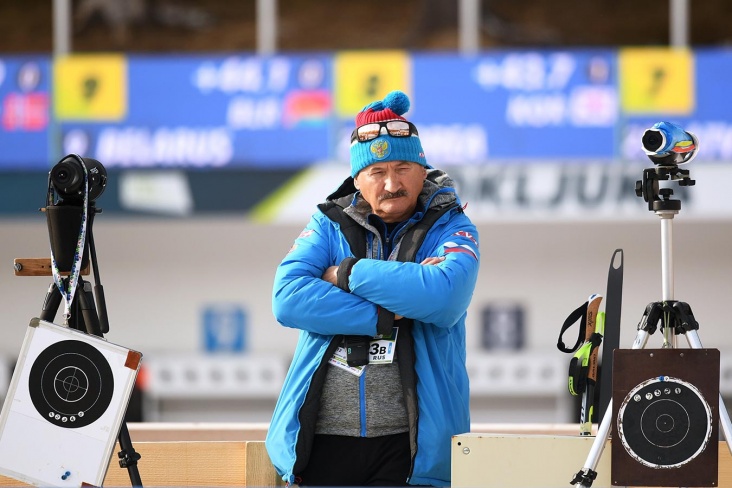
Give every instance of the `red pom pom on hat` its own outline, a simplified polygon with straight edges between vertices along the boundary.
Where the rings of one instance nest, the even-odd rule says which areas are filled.
[[[406,120],[402,115],[406,113],[410,107],[410,101],[407,95],[401,91],[395,90],[387,94],[383,100],[372,102],[359,112],[356,117],[356,128],[365,124],[393,120]]]

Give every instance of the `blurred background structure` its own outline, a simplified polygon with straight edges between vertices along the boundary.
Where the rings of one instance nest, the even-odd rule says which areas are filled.
[[[562,321],[592,293],[605,293],[610,258],[617,247],[625,250],[621,347],[630,347],[646,304],[661,299],[660,221],[635,194],[635,183],[651,163],[641,150],[641,132],[659,120],[673,121],[700,137],[700,153],[688,168],[698,185],[674,190],[683,203],[674,231],[675,296],[693,307],[704,345],[722,350],[722,393],[732,397],[732,343],[726,311],[730,291],[732,228],[732,99],[727,95],[732,68],[732,4],[725,0],[641,2],[625,0],[610,1],[420,0],[353,2],[326,0],[195,1],[191,0],[9,0],[0,4],[0,270],[0,302],[2,306],[0,392],[6,386],[29,320],[39,314],[50,279],[13,276],[13,258],[49,256],[49,239],[44,215],[37,211],[44,203],[49,169],[67,153],[97,158],[109,171],[109,183],[96,204],[105,211],[95,219],[95,237],[110,319],[109,340],[144,353],[138,414],[145,421],[268,421],[298,334],[275,323],[270,307],[273,272],[318,203],[348,175],[347,143],[356,111],[394,88],[408,92],[414,105],[408,116],[419,128],[429,163],[451,173],[481,237],[482,269],[467,321],[474,422],[576,422],[576,405],[566,389],[569,358],[555,348]],[[53,5],[69,5],[67,55],[55,57]],[[276,23],[270,37],[259,27],[268,18]],[[648,347],[661,346],[659,337],[652,337]]]
[[[120,51],[136,53],[227,52],[255,50],[257,41],[257,1],[229,2],[222,0],[130,0],[123,2],[108,0],[71,0],[73,7],[73,50],[83,52]],[[278,0],[276,9],[278,24],[277,48],[282,51],[325,51],[359,49],[394,49],[456,51],[459,45],[458,21],[459,1],[431,0],[406,0],[395,3],[384,0],[377,0],[353,5],[335,0]],[[641,6],[632,0],[602,1],[589,3],[558,0],[554,2],[497,0],[481,0],[480,5],[480,46],[485,49],[502,48],[610,47],[627,46],[668,45],[670,33],[669,18],[675,0],[658,2]],[[0,53],[52,52],[53,46],[51,2],[40,0],[3,2],[0,24],[4,34],[0,40]],[[723,0],[689,1],[689,39],[694,46],[717,46],[729,44],[732,40],[728,27],[732,6]]]

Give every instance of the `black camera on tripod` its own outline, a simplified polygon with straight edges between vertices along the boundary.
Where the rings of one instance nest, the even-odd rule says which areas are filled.
[[[663,121],[655,124],[644,132],[642,139],[642,147],[645,153],[656,166],[652,168],[645,169],[642,180],[637,181],[635,190],[637,197],[643,197],[647,203],[649,211],[667,211],[678,212],[681,207],[681,201],[672,199],[673,189],[660,187],[659,182],[667,180],[678,181],[680,186],[693,186],[696,182],[691,179],[689,170],[680,169],[678,165],[691,162],[696,156],[699,146],[698,138],[692,133],[685,131],[675,124]]]
[[[101,211],[96,208],[95,201],[103,192],[107,183],[107,171],[99,161],[91,158],[83,158],[73,153],[63,158],[50,170],[46,206],[42,210],[46,213],[52,252],[59,270],[63,272],[71,272],[77,247],[77,241],[85,216],[87,228],[91,226],[94,214]],[[88,266],[88,247],[85,242],[81,268]]]
[[[61,159],[49,172],[46,206],[40,210],[46,213],[50,241],[52,274],[54,279],[44,302],[41,319],[52,322],[62,297],[67,301],[66,319],[73,318],[72,327],[96,335],[101,335],[109,330],[103,288],[100,282],[92,229],[95,214],[102,211],[96,207],[96,200],[103,192],[107,183],[107,171],[100,162],[91,158],[83,158],[75,154],[70,154]],[[94,274],[98,314],[95,308],[91,284],[83,279],[81,275],[88,274],[90,267]],[[69,306],[72,302],[75,309],[71,310]]]
[[[96,208],[96,200],[105,190],[107,183],[107,171],[98,160],[69,153],[49,170],[46,206],[40,210],[46,212],[51,248],[51,271],[54,281],[49,287],[39,319],[46,322],[53,322],[60,304],[64,300],[65,326],[92,335],[101,337],[110,330],[103,287],[101,282],[93,235],[94,216],[103,210]],[[128,469],[133,487],[143,487],[137,467],[137,462],[141,456],[134,450],[126,424],[122,423],[118,437],[120,449],[118,453],[120,467]],[[95,285],[83,278],[90,270],[93,274]]]
[[[85,171],[88,184],[88,199],[94,201],[103,193],[107,182],[107,171],[99,161],[91,158],[83,158],[74,154],[65,157],[54,166],[49,173],[49,182],[61,198],[70,204],[83,205],[84,194],[87,189],[85,185]]]

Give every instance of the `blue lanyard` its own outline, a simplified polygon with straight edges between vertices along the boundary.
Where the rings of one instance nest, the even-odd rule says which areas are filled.
[[[86,166],[81,158],[79,158],[84,171],[84,191],[83,206],[80,230],[71,270],[69,274],[68,282],[67,286],[65,286],[53,253],[53,248],[51,245],[51,264],[53,280],[60,292],[64,300],[64,325],[69,326],[70,310],[75,294],[76,289],[81,275],[81,265],[86,239],[86,235],[88,215],[88,198],[89,194],[88,179],[88,174]],[[53,190],[52,185],[49,180],[49,192],[53,195]]]

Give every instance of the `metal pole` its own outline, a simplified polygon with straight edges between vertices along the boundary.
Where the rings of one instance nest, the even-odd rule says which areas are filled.
[[[277,0],[257,0],[256,5],[256,29],[257,33],[256,40],[256,50],[259,55],[269,55],[274,54],[277,48],[276,44],[277,36]]]
[[[662,282],[662,299],[664,302],[674,300],[674,276],[673,253],[673,219],[677,212],[676,210],[662,210],[656,212],[661,219],[661,236]],[[662,330],[664,338],[664,347],[677,348],[677,337],[672,328],[664,321],[664,326]]]
[[[480,48],[480,0],[459,0],[459,51],[463,54],[476,54]]]
[[[670,46],[679,48],[688,46],[689,18],[689,0],[670,0]]]
[[[71,0],[53,0],[53,56],[56,58],[69,54],[71,50]]]
[[[671,212],[659,211],[658,213],[661,218],[662,270],[662,297],[663,301],[674,300],[674,280],[673,257],[673,238],[672,225],[675,212]]]

